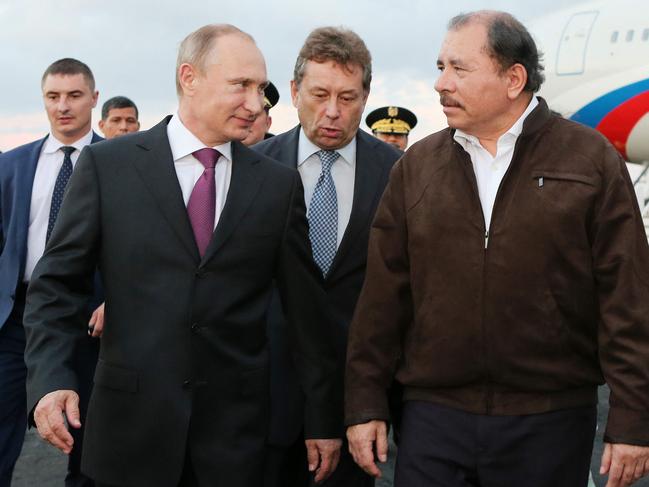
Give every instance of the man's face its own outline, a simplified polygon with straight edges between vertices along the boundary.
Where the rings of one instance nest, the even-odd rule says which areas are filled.
[[[405,151],[407,147],[408,143],[408,135],[406,134],[389,133],[379,132],[375,132],[375,136],[379,139],[387,143],[392,145],[398,149]]]
[[[487,28],[482,24],[475,21],[465,26],[448,32],[442,46],[437,63],[440,75],[434,86],[440,95],[440,101],[450,127],[458,129],[477,137],[489,136],[502,130],[507,130],[508,126],[502,127],[504,115],[512,104],[508,96],[508,77],[499,71],[499,67],[486,51],[487,39]]]
[[[82,74],[68,75],[55,74],[47,76],[43,83],[42,88],[44,103],[53,135],[62,142],[67,144],[75,142],[89,131],[91,127],[91,113],[97,102],[98,92],[93,92]]]
[[[260,51],[252,41],[243,35],[230,34],[217,39],[206,61],[204,73],[187,64],[181,66],[180,77],[184,92],[181,98],[181,116],[189,118],[182,121],[191,126],[193,132],[205,143],[212,146],[218,145],[234,140],[242,141],[250,134],[255,120],[263,111],[264,89],[267,83],[265,61]]]
[[[106,139],[111,139],[121,135],[138,131],[140,127],[135,108],[131,107],[125,108],[114,108],[110,109],[106,118],[99,121],[99,127],[103,133]]]
[[[265,135],[269,130],[272,123],[272,118],[266,110],[263,110],[253,123],[250,133],[242,142],[244,145],[249,146],[253,145],[260,141],[264,140]]]
[[[310,141],[322,149],[333,150],[343,147],[351,141],[357,132],[368,95],[362,84],[362,68],[357,65],[342,66],[332,61],[323,62],[307,61],[303,78],[299,86],[291,80],[291,92],[293,103],[297,110],[300,123]]]

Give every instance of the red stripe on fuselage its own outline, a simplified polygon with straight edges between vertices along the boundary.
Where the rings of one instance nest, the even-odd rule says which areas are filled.
[[[605,116],[596,127],[597,130],[604,134],[611,143],[616,147],[623,157],[627,158],[626,147],[629,136],[633,128],[645,114],[649,113],[649,90],[631,98],[617,107]]]

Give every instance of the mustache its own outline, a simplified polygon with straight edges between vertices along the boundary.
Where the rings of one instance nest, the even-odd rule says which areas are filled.
[[[441,94],[440,97],[440,104],[445,107],[455,107],[462,108],[462,106],[459,102],[455,100],[450,96],[446,94]]]

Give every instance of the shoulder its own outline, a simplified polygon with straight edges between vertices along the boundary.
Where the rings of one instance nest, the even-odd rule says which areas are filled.
[[[297,143],[297,139],[299,132],[299,128],[297,127],[290,130],[259,142],[251,147],[252,150],[261,154],[272,155],[277,153],[292,143]]]
[[[46,138],[44,138],[20,146],[6,152],[0,153],[0,168],[10,165],[20,163],[34,156],[37,150],[39,150]]]
[[[392,166],[403,154],[403,152],[371,135],[360,129],[357,132],[357,152],[360,157],[370,157],[383,165],[387,165]]]
[[[258,165],[259,170],[280,178],[286,178],[292,180],[298,174],[296,169],[287,166],[266,153],[267,152],[261,152],[254,148],[247,147],[239,142],[232,142],[233,163],[236,164],[238,160],[246,160]]]

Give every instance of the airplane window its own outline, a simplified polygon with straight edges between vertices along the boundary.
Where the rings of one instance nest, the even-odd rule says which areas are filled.
[[[633,40],[634,34],[634,30],[629,30],[626,35],[626,40],[627,42],[631,42]]]
[[[643,32],[642,40],[645,41],[649,40],[649,28],[645,28]]]
[[[610,42],[612,43],[616,43],[618,39],[618,35],[619,35],[618,31],[613,31]]]

